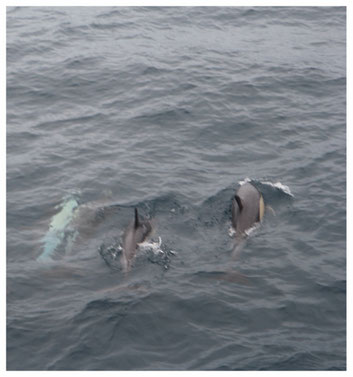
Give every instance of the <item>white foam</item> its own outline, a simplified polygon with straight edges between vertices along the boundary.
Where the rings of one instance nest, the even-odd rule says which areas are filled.
[[[268,185],[272,187],[276,188],[282,191],[288,195],[292,197],[294,197],[294,196],[291,192],[288,186],[284,185],[280,182],[272,183],[274,182],[266,181],[262,181],[261,184]]]
[[[251,236],[249,235],[254,232],[259,226],[259,223],[256,223],[255,225],[251,227],[244,231],[244,232],[247,236]]]
[[[239,181],[240,186],[241,185],[245,185],[243,184],[248,183],[252,181],[249,177],[246,177],[243,181]]]
[[[291,192],[289,187],[279,182],[274,183],[270,181],[259,181],[260,183],[264,185],[268,185],[275,188],[280,190],[288,195],[292,197],[294,197],[294,196]],[[246,177],[244,180],[240,181],[239,182],[240,185],[244,185],[245,183],[249,183],[255,180],[248,178],[250,177]]]
[[[228,230],[228,233],[230,237],[234,237],[236,233],[235,229],[234,229],[231,225]]]
[[[158,239],[158,241],[154,242],[153,240],[147,241],[144,242],[139,244],[138,246],[140,250],[145,251],[151,250],[155,255],[162,254],[164,254],[164,252],[161,248],[162,241],[160,236]]]
[[[256,223],[256,224],[249,228],[244,231],[244,233],[247,235],[245,236],[250,236],[250,234],[254,232],[259,226],[259,223]],[[231,225],[228,230],[228,235],[232,238],[236,235],[236,231]]]

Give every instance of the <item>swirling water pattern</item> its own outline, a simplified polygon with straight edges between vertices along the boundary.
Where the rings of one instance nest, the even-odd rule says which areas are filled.
[[[116,7],[27,7],[7,9],[7,369],[14,370],[341,370],[346,369],[346,124],[345,7],[245,7],[235,8]],[[262,225],[251,234],[238,260],[231,260],[232,239],[228,235],[231,199],[238,182],[249,179],[259,188],[275,214],[268,210]],[[132,219],[134,206],[155,221],[155,240],[161,237],[163,258],[150,252],[141,252],[128,276],[123,276],[116,258],[121,232]],[[80,204],[69,226],[60,228],[60,246],[48,261],[39,261],[46,233],[62,202],[74,195]],[[234,280],[222,279],[222,272],[231,268],[236,272]]]

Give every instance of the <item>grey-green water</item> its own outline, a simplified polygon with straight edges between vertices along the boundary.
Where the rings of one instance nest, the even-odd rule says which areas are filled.
[[[12,370],[132,370],[223,370],[341,370],[346,368],[346,124],[345,7],[190,8],[37,8],[7,8],[7,369]],[[250,235],[238,261],[231,260],[232,239],[229,235],[231,198],[240,182],[248,178],[261,190],[266,201],[276,213],[266,212],[263,224]],[[130,274],[124,278],[119,265],[119,236],[132,218],[134,206],[155,221],[154,241],[161,237],[161,249],[140,251]],[[50,235],[49,226],[67,198],[77,200],[79,211],[54,237],[59,241],[55,254],[44,261],[40,259]],[[236,280],[223,279],[222,271],[236,271]]]

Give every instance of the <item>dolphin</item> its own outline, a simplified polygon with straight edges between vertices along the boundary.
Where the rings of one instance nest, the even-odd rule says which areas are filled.
[[[233,250],[233,259],[235,259],[245,244],[244,240],[247,235],[247,231],[257,223],[261,222],[265,211],[265,206],[262,194],[251,184],[247,182],[238,189],[232,201],[232,223],[233,227],[236,232],[236,243]]]
[[[75,241],[87,238],[92,235],[95,229],[104,219],[108,214],[117,212],[116,206],[112,205],[107,205],[109,192],[107,190],[103,199],[83,204],[79,203],[77,195],[71,195],[64,197],[62,203],[55,208],[61,207],[61,210],[52,217],[48,231],[42,239],[42,252],[37,258],[37,260],[43,262],[52,260],[55,256],[56,252],[59,247],[64,247],[66,252],[71,250]]]
[[[238,190],[234,196],[232,203],[232,224],[237,233],[237,237],[243,237],[247,230],[257,223],[261,221],[263,217],[265,208],[262,194],[250,183],[244,183]]]
[[[246,242],[246,238],[248,234],[248,230],[261,221],[263,218],[265,210],[265,203],[262,195],[255,186],[254,186],[248,182],[240,186],[240,187],[235,194],[232,200],[232,225],[236,233],[235,242],[232,254],[232,259],[234,260],[238,257]],[[219,280],[249,285],[251,283],[246,276],[236,271],[230,269],[224,272],[222,271],[214,271],[204,274],[207,277]],[[266,207],[272,210],[271,207]]]
[[[136,254],[137,245],[145,241],[147,237],[151,234],[152,230],[152,225],[150,221],[146,219],[140,219],[139,217],[137,208],[135,208],[135,216],[133,221],[129,224],[124,233],[123,238],[123,245],[121,257],[121,262],[124,272],[128,272],[130,270]]]
[[[60,244],[65,240],[67,228],[73,218],[78,206],[78,201],[73,197],[67,197],[61,205],[62,209],[53,217],[50,224],[49,229],[42,241],[44,245],[43,250],[41,254],[37,259],[39,261],[45,261],[51,258]],[[75,232],[72,236],[72,242],[76,236]],[[69,238],[68,236],[68,241],[70,241]]]

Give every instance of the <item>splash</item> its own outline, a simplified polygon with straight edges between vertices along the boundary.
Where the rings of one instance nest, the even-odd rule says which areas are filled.
[[[254,182],[256,184],[257,182],[263,185],[267,185],[269,186],[277,189],[292,197],[294,197],[289,187],[280,182],[276,182],[274,183],[270,181],[264,181],[252,179],[248,177],[247,177],[243,180],[239,181],[240,186],[241,185],[245,185],[243,184],[248,183]]]
[[[261,223],[257,223],[255,224],[251,227],[245,230],[244,233],[247,235],[245,236],[250,236],[253,232],[259,228],[260,224]]]
[[[278,189],[288,195],[292,197],[294,197],[294,196],[291,192],[289,187],[285,185],[280,182],[273,183],[269,181],[260,181],[260,183],[264,185],[268,185],[277,189]]]
[[[233,226],[230,226],[228,230],[228,233],[229,237],[233,237],[231,238],[235,237],[236,233],[235,228],[234,230]]]
[[[171,259],[171,256],[175,256],[176,252],[166,247],[162,242],[161,236],[160,238],[159,236],[157,241],[152,239],[153,240],[146,241],[138,245],[137,258],[141,258],[141,256],[145,256],[152,263],[157,264],[161,266],[165,269],[169,269]],[[99,252],[103,259],[109,267],[115,270],[121,270],[120,256],[123,250],[122,246],[117,240],[112,244],[107,246],[103,244],[99,247]]]
[[[240,185],[245,185],[243,184],[247,183],[254,181],[248,177],[247,176],[244,180],[240,181],[239,182]]]
[[[161,246],[162,242],[161,237],[158,237],[158,241],[154,241],[152,240],[143,242],[138,245],[138,249],[142,251],[149,251],[149,250],[155,254],[156,255],[160,254],[164,254],[163,249],[162,251]]]
[[[251,227],[245,230],[244,232],[244,236],[246,237],[250,237],[251,233],[252,234],[259,228],[260,224],[261,223],[256,223]],[[228,230],[228,233],[229,237],[234,238],[235,238],[237,233],[233,226],[230,226]]]

